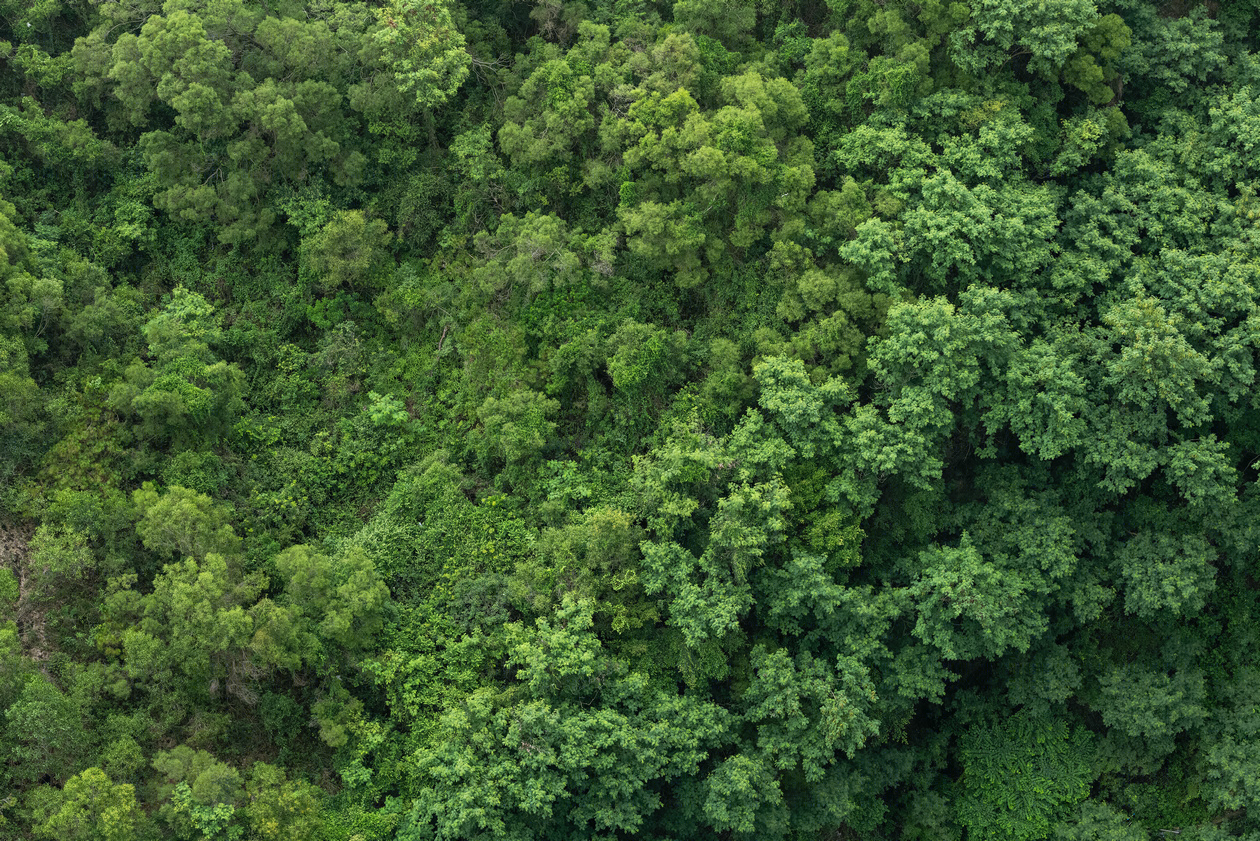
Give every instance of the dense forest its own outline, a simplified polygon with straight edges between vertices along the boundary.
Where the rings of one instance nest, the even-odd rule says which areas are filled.
[[[720,839],[1110,841],[1260,838],[1260,0],[0,0],[0,838],[69,841],[600,841]]]

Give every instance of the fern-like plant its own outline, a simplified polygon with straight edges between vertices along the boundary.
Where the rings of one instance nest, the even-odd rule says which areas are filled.
[[[963,738],[961,756],[965,772],[960,780],[959,821],[968,828],[968,837],[974,841],[1034,841],[1047,838],[1053,826],[1067,808],[1087,798],[1094,775],[1089,760],[1091,753],[1091,735],[1080,727],[1072,731],[1061,720],[1021,713],[997,726],[975,726]]]

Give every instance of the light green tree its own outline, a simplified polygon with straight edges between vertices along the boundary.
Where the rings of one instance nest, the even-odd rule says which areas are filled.
[[[43,810],[47,813],[36,821],[33,829],[37,837],[70,841],[132,841],[144,837],[142,833],[147,820],[135,796],[134,786],[124,783],[114,783],[100,768],[89,768],[68,779],[55,801]]]

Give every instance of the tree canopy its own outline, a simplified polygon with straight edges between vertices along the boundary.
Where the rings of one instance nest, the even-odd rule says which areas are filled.
[[[1260,6],[1252,0],[921,0],[169,0],[0,2],[0,837],[76,841],[391,841],[705,839],[1260,839],[1260,570]]]

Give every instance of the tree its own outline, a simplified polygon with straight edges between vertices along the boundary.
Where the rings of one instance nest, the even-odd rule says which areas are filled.
[[[958,547],[936,547],[921,554],[919,562],[923,570],[909,590],[919,609],[914,634],[938,648],[945,659],[964,660],[982,657],[993,659],[1011,647],[1025,652],[1033,640],[1047,630],[1047,620],[1037,612],[1031,593],[1031,583],[1014,569],[1003,570],[985,562],[965,534]]]
[[[640,832],[650,825],[663,805],[660,785],[696,772],[711,748],[723,742],[727,715],[721,708],[654,687],[644,674],[627,672],[622,664],[607,656],[591,631],[593,606],[589,601],[566,600],[553,621],[540,620],[534,629],[519,628],[512,659],[520,668],[517,678],[525,695],[517,702],[499,706],[487,693],[475,694],[443,717],[435,741],[416,754],[417,769],[424,783],[399,837],[541,839],[576,830],[585,833]]]
[[[475,246],[486,258],[485,263],[474,271],[474,276],[486,293],[497,294],[515,287],[530,296],[556,289],[582,284],[603,285],[605,276],[612,272],[612,237],[606,233],[589,237],[581,229],[571,230],[565,221],[554,215],[530,212],[519,218],[512,214],[503,214],[493,234],[482,232],[475,237]]]
[[[147,821],[135,797],[134,786],[123,783],[114,783],[100,768],[89,768],[68,779],[54,802],[44,809],[44,814],[33,827],[37,837],[70,841],[130,841],[143,837],[142,830]]]
[[[304,662],[311,664],[325,662],[332,666],[334,651],[346,656],[370,646],[374,633],[382,627],[384,610],[389,601],[389,591],[378,575],[373,563],[363,551],[354,549],[333,557],[319,553],[307,546],[294,546],[280,553],[273,560],[277,576],[283,583],[284,591],[279,603],[289,612],[282,620],[298,627],[296,647]]]
[[[244,406],[242,395],[244,377],[239,367],[216,359],[209,346],[220,334],[213,318],[213,309],[203,297],[182,287],[176,287],[165,307],[144,326],[152,365],[138,360],[127,367],[122,378],[110,391],[108,405],[116,411],[140,418],[138,430],[144,438],[185,446],[202,437],[214,440],[225,436]]]
[[[120,633],[127,675],[154,691],[172,691],[198,698],[214,697],[225,691],[247,702],[257,701],[256,682],[268,671],[269,663],[259,661],[249,647],[256,627],[252,609],[267,583],[261,575],[241,575],[237,560],[229,560],[213,552],[198,561],[190,558],[166,566],[155,580],[152,594],[114,601],[116,614],[124,612],[123,604],[139,614],[135,626]],[[118,622],[125,614],[114,617]]]
[[[235,769],[215,759],[210,753],[181,745],[169,751],[160,751],[153,762],[153,767],[163,775],[168,801],[164,803],[160,814],[174,832],[183,837],[200,837],[211,839],[240,837],[241,829],[234,816],[242,796],[242,777]]]
[[[1175,826],[1187,839],[1255,836],[1260,779],[1256,545],[1260,545],[1260,238],[1257,233],[1260,7],[1255,2],[764,0],[453,2],[442,0],[0,2],[0,193],[0,349],[0,614],[0,802],[0,837],[279,839],[899,838],[1143,839]]]
[[[45,776],[55,781],[62,781],[71,778],[91,740],[84,723],[84,711],[79,700],[60,690],[43,673],[28,677],[19,695],[4,713],[5,723],[4,735],[12,777],[25,784],[36,782]]]
[[[41,401],[37,385],[30,375],[30,356],[47,348],[40,336],[44,333],[49,318],[61,307],[62,286],[52,278],[37,278],[33,272],[38,272],[27,238],[12,222],[17,210],[7,202],[0,203],[0,280],[3,285],[0,307],[0,443],[0,476],[10,476],[22,461],[33,458],[36,452],[33,446],[39,438],[43,426],[40,416]]]
[[[309,18],[254,10],[237,1],[193,10],[173,1],[136,21],[105,21],[74,46],[75,64],[85,89],[107,90],[119,104],[110,110],[114,127],[131,124],[143,130],[137,149],[157,188],[153,204],[180,220],[214,225],[220,242],[240,244],[271,236],[277,213],[275,188],[328,181],[345,188],[361,183],[369,162],[358,141],[365,117],[371,120],[403,119],[418,107],[430,108],[448,99],[467,75],[470,58],[444,4],[393,3],[374,14],[365,6],[344,4],[328,15]]]
[[[753,4],[744,0],[733,0],[717,3],[703,3],[696,0],[682,0],[674,5],[673,14],[676,22],[693,34],[716,38],[731,47],[743,46],[756,21],[756,10]]]
[[[487,397],[476,412],[483,429],[478,448],[486,464],[502,464],[506,466],[505,477],[519,481],[522,471],[537,463],[555,431],[557,425],[549,419],[560,409],[557,402],[528,388],[512,390],[503,397]]]
[[[666,95],[648,92],[628,108],[626,118],[606,128],[606,136],[622,143],[624,161],[634,180],[623,187],[618,212],[630,252],[658,267],[674,271],[679,285],[692,286],[708,276],[700,257],[716,264],[728,248],[742,250],[801,212],[814,181],[811,144],[794,131],[809,118],[798,90],[784,79],[769,78],[750,72],[721,81],[722,106],[712,113],[704,114],[690,92],[681,87]]]
[[[344,286],[354,288],[361,285],[380,286],[380,276],[386,269],[387,247],[393,237],[382,220],[368,218],[362,210],[339,211],[313,236],[302,246],[305,268],[313,277],[313,285],[325,294]]]
[[[1192,534],[1154,534],[1144,530],[1125,543],[1118,554],[1117,561],[1121,576],[1128,586],[1125,603],[1126,610],[1146,619],[1152,618],[1158,610],[1192,614],[1201,608],[1214,587],[1214,567],[1211,562],[1217,556],[1203,536]]]
[[[416,104],[430,109],[442,104],[454,95],[468,75],[471,57],[465,49],[465,38],[456,28],[447,5],[443,3],[421,3],[416,0],[393,0],[377,12],[383,25],[374,36],[393,75],[400,92],[414,95]]]
[[[300,841],[318,836],[324,828],[320,806],[323,792],[308,782],[288,779],[283,769],[258,761],[251,768],[245,787],[245,804],[242,809],[252,833],[263,841]]]
[[[136,526],[137,533],[147,548],[164,556],[201,560],[213,553],[233,558],[239,553],[241,542],[231,524],[232,508],[216,501],[202,493],[175,485],[160,494],[152,483],[146,483],[132,494],[132,500],[140,519]]]
[[[1092,776],[1089,765],[1090,738],[1083,730],[1070,731],[1064,721],[1020,715],[1002,725],[973,728],[961,750],[964,768],[959,816],[961,821],[976,838],[1045,839],[1066,808],[1083,800],[1088,794]]]

